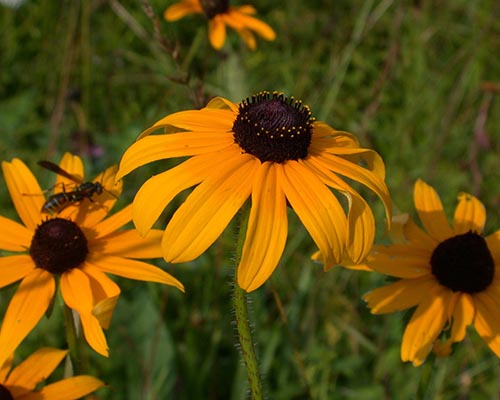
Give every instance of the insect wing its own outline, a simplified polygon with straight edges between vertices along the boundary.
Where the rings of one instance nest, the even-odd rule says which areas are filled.
[[[72,181],[77,184],[81,184],[82,180],[76,176],[71,174],[60,167],[56,164],[49,161],[43,160],[42,161],[38,161],[38,165],[39,165],[44,168],[64,177]]]

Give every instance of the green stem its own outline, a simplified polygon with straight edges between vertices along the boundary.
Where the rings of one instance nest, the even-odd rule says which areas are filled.
[[[263,395],[262,384],[259,369],[258,361],[253,344],[249,319],[247,293],[237,284],[237,269],[234,275],[234,285],[233,304],[235,312],[235,320],[242,356],[245,364],[250,390],[252,400],[263,400]],[[235,270],[238,267],[241,257],[243,245],[245,239],[249,214],[249,207],[245,207],[243,211],[238,237],[236,258],[235,263]]]
[[[66,336],[67,344],[68,342],[69,353],[73,366],[74,375],[85,373],[88,369],[88,360],[86,360],[86,353],[83,348],[84,344],[81,332],[78,335],[72,308],[71,310],[65,303],[64,306],[64,315]],[[81,331],[81,324],[80,329]]]

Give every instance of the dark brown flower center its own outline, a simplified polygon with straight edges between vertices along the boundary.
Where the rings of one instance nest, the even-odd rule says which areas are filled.
[[[431,257],[431,262],[432,272],[441,285],[445,286],[454,291],[458,291],[468,293],[477,293],[486,289],[491,283],[493,279],[495,270],[494,261],[484,238],[475,232],[470,232],[452,237],[440,243],[435,249]]]
[[[239,111],[233,126],[234,140],[244,151],[257,157],[261,162],[270,161],[277,163],[283,163],[289,160],[296,160],[305,158],[308,154],[308,149],[311,142],[314,119],[308,106],[303,105],[301,101],[295,100],[293,97],[289,99],[282,94],[278,93],[262,92],[240,102]]]
[[[223,14],[227,12],[229,8],[229,0],[199,0],[204,13],[208,19],[212,19],[214,17],[219,14]]]
[[[14,400],[14,398],[10,392],[4,385],[0,384],[0,400]]]
[[[45,221],[36,228],[30,247],[30,254],[36,266],[55,274],[60,274],[70,270],[79,266],[84,262],[88,252],[87,240],[84,234],[77,224],[69,220],[60,218],[53,218]]]

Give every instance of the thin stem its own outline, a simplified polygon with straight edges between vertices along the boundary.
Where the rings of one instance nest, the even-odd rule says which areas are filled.
[[[78,333],[77,323],[79,326],[79,321],[75,321],[74,311],[65,304],[64,305],[64,315],[66,338],[68,345],[70,358],[72,362],[75,375],[81,374],[87,372],[89,364],[86,356],[87,354],[83,347],[84,345],[82,335]]]
[[[249,318],[247,293],[237,284],[237,271],[235,271],[234,278],[234,285],[233,304],[235,312],[235,320],[242,356],[245,364],[250,390],[252,400],[263,400],[263,395],[262,384],[259,369],[258,360],[254,349]],[[243,210],[238,237],[237,248],[237,252],[235,262],[235,269],[237,269],[241,258],[242,250],[247,228],[249,213],[249,207],[247,206]]]

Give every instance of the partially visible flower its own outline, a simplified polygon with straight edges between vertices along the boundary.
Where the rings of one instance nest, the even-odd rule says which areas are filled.
[[[197,186],[175,213],[166,227],[162,242],[164,258],[170,262],[186,262],[194,259],[204,252],[217,238],[249,197],[252,203],[246,237],[238,270],[238,285],[249,292],[256,289],[268,279],[278,264],[284,249],[288,232],[287,203],[295,211],[319,248],[319,258],[327,270],[345,258],[360,262],[371,249],[375,233],[375,221],[370,207],[357,191],[346,182],[344,178],[359,182],[369,188],[381,198],[390,220],[390,197],[384,181],[385,171],[383,161],[375,151],[362,148],[352,134],[336,130],[322,122],[315,121],[309,108],[293,98],[289,99],[282,94],[263,92],[236,104],[222,98],[215,98],[204,109],[179,112],[167,116],[142,133],[139,140],[128,149],[121,160],[118,179],[140,166],[156,160],[180,157],[192,157],[177,166],[149,179],[137,193],[133,205],[134,223],[141,234],[146,234],[164,209],[177,194],[190,187]],[[345,196],[348,215],[339,201],[328,187]],[[149,135],[160,128],[172,133],[160,135]]]
[[[483,204],[475,197],[466,193],[459,194],[452,228],[448,223],[439,196],[433,188],[419,179],[414,188],[414,203],[421,221],[427,232],[423,231],[410,219],[406,219],[406,223],[393,224],[403,236],[398,238],[396,244],[388,246],[375,246],[364,265],[375,271],[400,279],[396,282],[374,290],[364,296],[373,314],[388,313],[417,307],[404,332],[401,350],[402,361],[410,361],[416,366],[422,364],[432,349],[439,356],[450,355],[452,343],[463,341],[468,326],[472,324],[493,352],[500,357],[500,275],[496,272],[500,261],[500,230],[486,237],[482,236],[486,215]]]
[[[98,379],[91,376],[83,375],[66,378],[59,381],[48,384],[39,389],[39,385],[49,376],[66,356],[67,351],[50,348],[41,348],[32,354],[26,359],[14,368],[12,368],[12,358],[7,358],[0,368],[0,399],[4,400],[39,400],[43,399],[58,400],[69,400],[78,399],[91,393],[105,385]]]
[[[230,27],[236,31],[250,49],[255,50],[256,48],[255,32],[266,40],[271,41],[275,39],[275,33],[269,25],[253,17],[256,12],[255,8],[250,5],[235,7],[229,5],[229,0],[183,0],[180,2],[172,5],[167,8],[164,13],[164,18],[168,21],[175,21],[193,13],[204,14],[209,21],[209,39],[211,44],[215,49],[219,50],[223,47],[226,37],[226,25]]]
[[[131,205],[105,219],[121,191],[121,184],[115,185],[116,166],[108,169],[94,181],[101,183],[105,190],[89,199],[85,198],[77,203],[72,203],[57,214],[49,216],[41,211],[45,198],[37,181],[25,164],[18,158],[10,162],[2,162],[2,167],[8,189],[23,225],[0,215],[0,249],[18,254],[0,257],[0,288],[20,280],[20,284],[9,304],[0,331],[0,365],[4,362],[40,320],[52,301],[58,280],[64,303],[79,314],[86,340],[94,350],[103,355],[108,355],[107,343],[102,328],[108,327],[120,289],[105,273],[109,273],[132,279],[157,282],[183,289],[179,281],[159,268],[134,259],[161,257],[160,243],[161,231],[153,231],[144,239],[134,230],[118,230],[132,219]],[[66,152],[59,166],[76,177],[83,178],[83,165],[80,158]],[[63,177],[58,177],[55,191],[69,190],[74,183]]]

